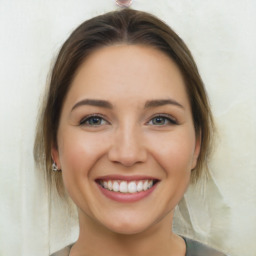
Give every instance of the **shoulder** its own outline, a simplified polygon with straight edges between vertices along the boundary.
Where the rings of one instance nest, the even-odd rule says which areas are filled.
[[[186,256],[228,256],[223,253],[212,248],[197,241],[186,237],[182,237],[184,240],[186,244]],[[51,256],[68,256],[70,252],[72,245],[70,245],[50,255]]]
[[[182,237],[185,241],[187,249],[186,254],[186,256],[223,256],[228,256],[223,253],[217,250],[210,247],[199,242],[186,237]]]
[[[51,256],[69,256],[69,255],[72,245],[68,245],[70,246],[67,246],[64,248],[50,255]]]

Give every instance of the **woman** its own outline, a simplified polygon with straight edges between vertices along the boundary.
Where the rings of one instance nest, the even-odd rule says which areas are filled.
[[[189,50],[180,38],[165,24],[150,14],[133,10],[126,9],[96,17],[81,24],[71,35],[61,49],[53,68],[49,89],[38,125],[37,137],[35,144],[35,161],[44,166],[50,184],[56,187],[62,197],[70,197],[77,206],[79,218],[80,233],[76,243],[52,255],[91,255],[95,256],[106,255],[156,255],[160,256],[209,255],[225,255],[192,240],[172,233],[172,222],[174,209],[183,196],[190,182],[196,182],[205,166],[209,151],[213,125],[211,113],[202,81]]]

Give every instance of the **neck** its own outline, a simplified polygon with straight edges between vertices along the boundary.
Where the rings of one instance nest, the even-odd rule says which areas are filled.
[[[185,256],[185,244],[182,238],[176,235],[172,231],[172,224],[173,212],[170,213],[157,223],[142,232],[134,234],[123,234],[115,233],[104,227],[103,227],[91,219],[87,215],[86,217],[79,211],[79,219],[80,231],[79,238],[75,245],[72,248],[70,256],[92,256],[107,256],[111,255],[126,256],[130,255],[137,256],[156,256],[154,255],[163,256]]]

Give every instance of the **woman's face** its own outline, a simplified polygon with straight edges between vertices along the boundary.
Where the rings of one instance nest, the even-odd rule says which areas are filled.
[[[200,148],[200,140],[196,140],[190,106],[183,79],[179,70],[172,60],[162,52],[150,47],[138,45],[116,45],[99,49],[92,53],[79,68],[65,100],[61,114],[57,137],[58,149],[52,148],[52,154],[62,172],[64,184],[70,196],[78,207],[80,218],[84,220],[117,233],[130,234],[139,233],[158,223],[165,217],[169,218],[172,211],[182,197],[189,183],[191,170],[195,167]]]

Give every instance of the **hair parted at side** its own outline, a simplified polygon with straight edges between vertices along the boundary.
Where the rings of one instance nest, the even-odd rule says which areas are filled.
[[[44,170],[50,185],[55,185],[60,195],[65,196],[65,191],[62,179],[61,172],[55,172],[51,171],[52,160],[51,157],[51,146],[58,147],[57,138],[57,134],[60,116],[63,104],[73,79],[79,67],[89,54],[102,47],[117,44],[130,44],[134,45],[139,44],[156,48],[168,55],[176,64],[182,73],[185,83],[186,89],[191,106],[196,136],[201,136],[201,150],[198,159],[197,166],[192,172],[192,181],[197,180],[206,166],[209,154],[213,128],[213,119],[206,93],[196,65],[189,50],[180,37],[167,25],[153,15],[143,12],[130,9],[123,9],[123,10],[111,12],[95,17],[82,23],[70,36],[63,45],[58,55],[52,70],[49,83],[49,87],[43,103],[38,121],[34,149],[34,158],[40,169]]]

